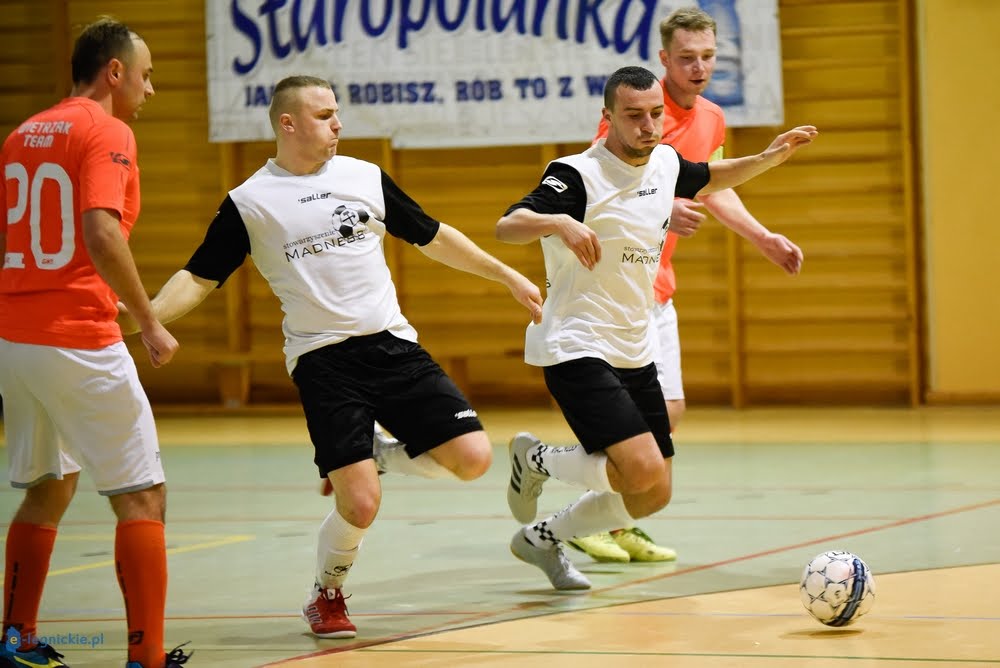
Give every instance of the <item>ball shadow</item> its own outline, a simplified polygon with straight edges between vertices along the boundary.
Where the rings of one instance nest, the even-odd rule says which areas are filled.
[[[795,631],[782,634],[781,638],[796,639],[828,639],[838,637],[848,637],[862,634],[864,630],[860,628],[829,628],[825,629]]]

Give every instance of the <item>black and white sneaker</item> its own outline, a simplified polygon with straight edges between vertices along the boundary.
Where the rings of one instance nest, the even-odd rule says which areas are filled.
[[[535,566],[543,571],[555,589],[561,591],[567,591],[586,590],[591,588],[591,583],[573,564],[565,555],[559,542],[539,546],[531,542],[526,533],[528,528],[523,528],[512,537],[510,548],[513,555],[520,560]]]
[[[509,453],[511,465],[511,473],[507,496],[508,504],[515,519],[522,524],[528,524],[535,520],[537,513],[537,500],[541,493],[543,484],[549,478],[547,474],[539,473],[529,468],[529,452],[532,448],[542,445],[541,441],[528,432],[522,432],[514,436],[509,443]]]

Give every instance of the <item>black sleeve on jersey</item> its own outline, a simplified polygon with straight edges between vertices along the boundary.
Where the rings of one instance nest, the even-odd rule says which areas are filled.
[[[519,208],[527,208],[539,214],[567,214],[579,222],[583,222],[586,213],[587,193],[582,178],[576,169],[564,163],[551,162],[546,170],[539,185],[530,193],[508,208],[504,215],[507,215]]]
[[[675,192],[675,197],[693,199],[697,193],[709,183],[711,177],[708,162],[688,162],[678,152],[677,154],[680,165]]]
[[[218,281],[220,287],[233,272],[240,267],[251,250],[249,238],[245,225],[236,206],[228,195],[219,208],[207,231],[204,239],[184,268],[194,275],[204,279]]]
[[[440,225],[438,221],[432,218],[382,170],[381,173],[382,189],[385,205],[385,218],[384,222],[387,232],[410,243],[423,246],[431,242],[438,232]]]

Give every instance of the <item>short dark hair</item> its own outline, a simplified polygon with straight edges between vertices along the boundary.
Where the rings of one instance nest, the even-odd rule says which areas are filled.
[[[636,66],[626,66],[615,71],[607,80],[604,91],[604,106],[608,109],[613,109],[613,105],[616,91],[621,85],[632,89],[640,91],[648,90],[659,82],[657,78],[649,69]]]
[[[117,59],[127,64],[134,52],[134,39],[142,39],[123,23],[111,17],[103,16],[85,27],[75,42],[71,62],[73,85],[93,83],[101,69],[113,59]]]
[[[332,89],[331,84],[326,80],[318,77],[306,75],[291,75],[280,80],[274,88],[269,109],[269,117],[272,127],[277,133],[277,124],[281,114],[287,110],[291,92],[303,88],[315,87]]]

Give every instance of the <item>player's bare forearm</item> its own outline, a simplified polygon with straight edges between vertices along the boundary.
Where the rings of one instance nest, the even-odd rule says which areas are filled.
[[[601,258],[601,245],[596,233],[592,228],[576,220],[568,214],[541,214],[523,207],[515,210],[498,221],[496,235],[499,240],[516,244],[526,244],[545,236],[557,235],[568,248],[573,251],[582,264],[591,271]]]
[[[719,192],[742,184],[762,174],[780,163],[773,159],[768,159],[762,154],[737,158],[730,158],[711,162],[709,168],[711,177],[709,183],[699,192],[699,196]]]
[[[90,258],[100,276],[113,290],[143,331],[152,326],[155,320],[149,299],[142,284],[128,245],[120,229],[118,218],[109,211],[102,209],[93,209],[83,212],[82,219],[83,238]]]
[[[180,318],[192,310],[206,298],[218,285],[217,281],[199,277],[186,270],[181,269],[171,277],[152,300],[153,314],[163,323],[168,323]]]
[[[518,272],[482,250],[464,234],[449,225],[441,223],[438,233],[432,242],[419,248],[427,257],[453,268],[504,284],[509,289],[516,300],[527,308],[535,322],[540,322],[542,301],[539,289],[525,277]]]
[[[819,133],[814,126],[799,126],[778,135],[764,151],[755,155],[738,158],[713,161],[709,164],[710,182],[698,194],[706,194],[737,186],[784,162],[799,149],[811,143]]]
[[[699,200],[718,221],[737,234],[756,245],[769,231],[749,212],[736,192],[730,188],[718,191],[699,196]]]
[[[428,245],[418,247],[427,257],[458,270],[477,275],[494,281],[505,282],[504,279],[512,270],[494,257],[485,252],[460,231],[449,225],[441,223],[438,233]]]
[[[549,214],[541,214],[523,207],[515,210],[501,218],[497,223],[495,233],[497,239],[506,243],[519,244],[526,244],[557,232],[562,218],[569,218],[568,216]]]
[[[799,273],[803,260],[803,254],[800,248],[782,235],[771,232],[753,217],[733,190],[728,189],[704,197],[702,200],[711,213],[724,225],[752,243],[760,254],[792,275]]]

